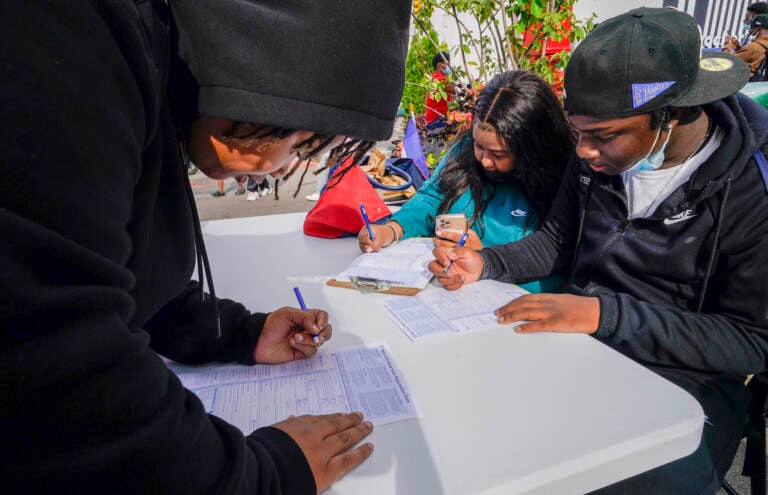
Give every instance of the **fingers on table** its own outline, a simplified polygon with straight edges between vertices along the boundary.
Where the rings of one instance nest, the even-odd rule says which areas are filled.
[[[366,443],[356,448],[347,451],[333,457],[328,464],[330,469],[338,473],[339,478],[361,463],[368,458],[372,454],[374,449],[372,443]]]
[[[495,311],[497,317],[501,323],[505,323],[517,321],[530,320],[538,320],[539,307],[530,295],[524,295],[508,303]]]
[[[357,412],[350,413],[338,413],[323,415],[311,416],[310,420],[329,441],[339,442],[341,447],[348,448],[357,443],[372,430],[372,423],[364,421],[363,413]]]
[[[364,421],[361,413],[352,413],[350,414],[328,415],[325,420],[329,423],[332,432],[325,438],[325,442],[334,455],[328,462],[329,468],[341,476],[369,457],[373,451],[373,445],[369,442],[354,448],[357,444],[372,432],[373,426],[370,422]]]
[[[314,415],[309,417],[311,423],[320,423],[316,426],[322,426],[325,434],[329,435],[351,427],[362,422],[363,420],[363,415],[359,412],[354,412],[350,413],[334,413],[322,415]]]

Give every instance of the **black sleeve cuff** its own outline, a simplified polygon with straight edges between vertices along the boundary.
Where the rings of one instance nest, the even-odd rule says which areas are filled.
[[[246,437],[249,444],[256,443],[268,452],[274,463],[279,479],[282,495],[298,495],[317,494],[317,489],[311,469],[302,450],[294,440],[285,432],[272,426],[258,429]]]

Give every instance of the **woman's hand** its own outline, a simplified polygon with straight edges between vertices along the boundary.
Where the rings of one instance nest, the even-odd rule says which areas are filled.
[[[402,237],[403,231],[399,224],[395,222],[388,222],[382,225],[378,224],[370,224],[375,239],[371,240],[367,227],[361,228],[358,234],[358,243],[361,251],[365,253],[375,252],[394,243]]]

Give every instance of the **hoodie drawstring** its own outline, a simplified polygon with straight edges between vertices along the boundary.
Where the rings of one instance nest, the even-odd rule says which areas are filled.
[[[579,224],[577,236],[574,246],[572,257],[570,275],[570,284],[573,285],[575,273],[577,254],[580,248],[588,205],[591,198],[592,186],[594,181],[593,179],[588,182],[583,208],[582,206],[579,216]]]
[[[700,314],[704,301],[716,254],[719,242],[723,222],[724,212],[732,183],[732,179],[728,177],[726,184],[721,204],[718,210],[718,216],[714,236],[713,244],[710,253],[704,278],[698,299],[697,306],[695,312]]]
[[[182,141],[180,144],[184,173],[187,178],[185,181],[185,186],[187,197],[193,216],[193,221],[194,241],[196,256],[197,271],[199,279],[199,289],[201,301],[205,301],[204,285],[207,285],[216,322],[216,333],[218,339],[222,337],[220,314],[208,257],[203,238],[199,217],[190,182],[188,178],[187,172],[190,162],[185,145]]]

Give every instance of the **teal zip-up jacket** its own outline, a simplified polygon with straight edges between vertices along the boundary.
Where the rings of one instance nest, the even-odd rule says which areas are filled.
[[[529,220],[529,203],[517,182],[495,182],[495,192],[482,215],[482,228],[476,225],[470,226],[478,235],[484,247],[517,241],[533,233],[540,224],[540,219],[532,212]],[[445,166],[447,157],[458,152],[458,147],[467,146],[466,141],[455,145],[442,159],[429,180],[425,182],[415,195],[404,204],[391,218],[403,227],[404,234],[403,238],[434,236],[434,224],[438,209],[444,197],[439,187],[440,175]],[[559,277],[555,276],[518,285],[532,293],[555,292],[562,281]],[[475,211],[475,204],[471,196],[471,192],[467,189],[452,206],[447,213],[465,213],[470,219]]]

